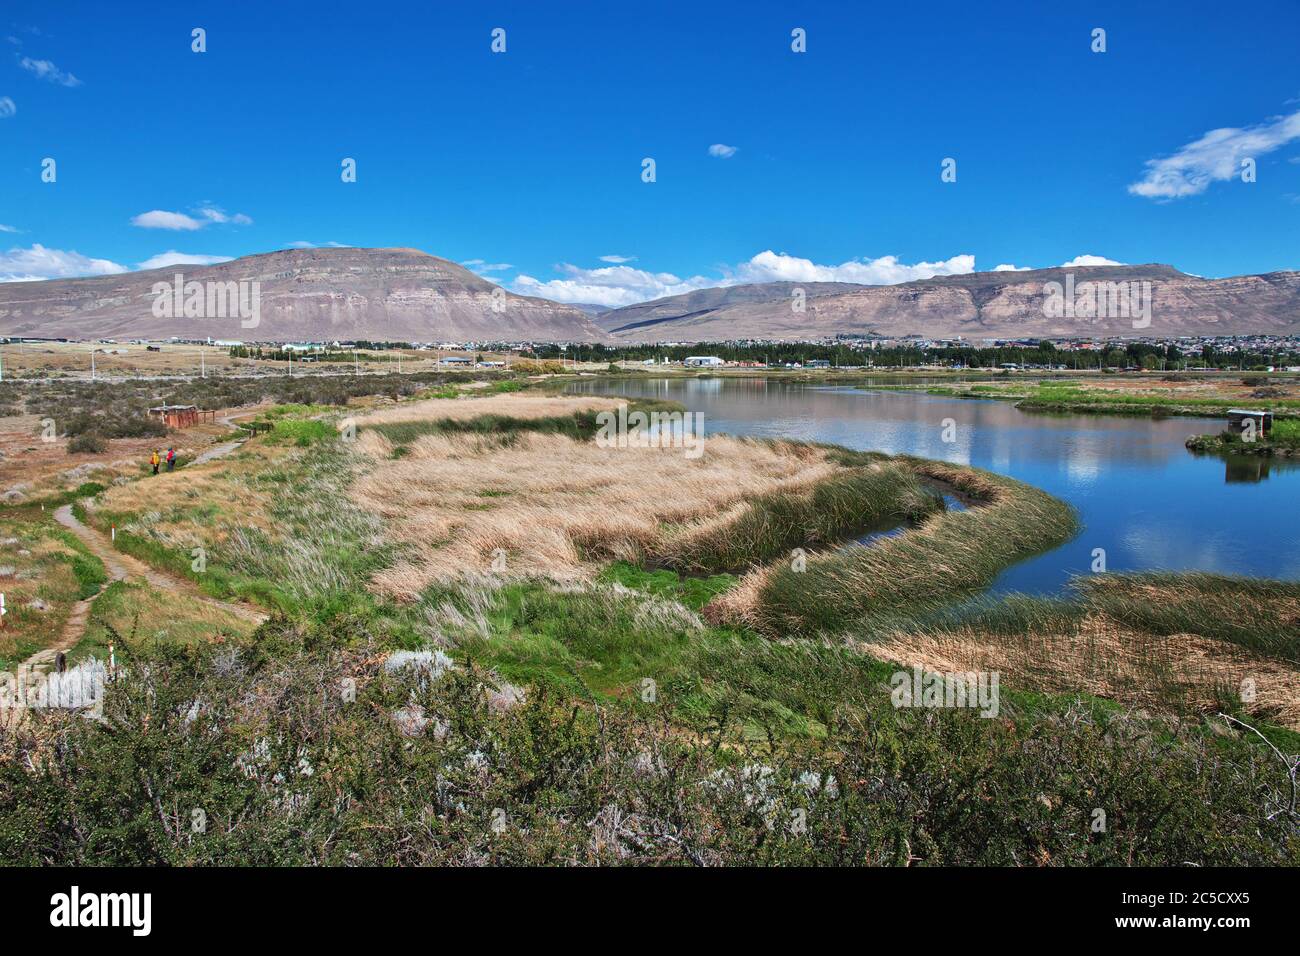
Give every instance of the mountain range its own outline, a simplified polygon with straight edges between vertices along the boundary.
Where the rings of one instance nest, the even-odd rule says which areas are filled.
[[[418,342],[519,341],[588,342],[719,341],[737,339],[807,339],[876,334],[891,337],[998,339],[1165,335],[1300,334],[1300,272],[1290,271],[1216,279],[1187,275],[1168,265],[1101,266],[973,273],[878,287],[838,282],[777,282],[713,287],[610,310],[513,294],[455,263],[411,248],[283,250],[206,266],[188,265],[99,277],[0,283],[0,335],[74,338],[203,338],[272,341],[384,340]],[[259,315],[251,328],[234,311],[213,318],[212,310],[187,316],[182,292],[160,296],[159,290],[174,287],[177,274],[187,283],[221,286],[257,282]],[[1135,314],[1102,315],[1077,305],[1088,286],[1120,283]],[[1050,308],[1051,283],[1059,283],[1067,308]]]
[[[457,264],[410,248],[333,248],[276,251],[207,266],[185,265],[101,277],[0,283],[0,335],[80,338],[206,338],[253,341],[315,341],[356,340],[425,342],[510,341],[594,342],[605,337],[586,313],[570,305],[512,294]],[[256,326],[248,327],[232,307],[221,317],[185,316],[183,308],[158,308],[157,283],[175,287],[177,274],[187,283],[258,283],[259,314]]]
[[[1163,335],[1300,334],[1300,272],[1291,271],[1211,280],[1186,274],[1164,264],[1128,266],[1100,266],[972,273],[880,286],[834,283],[779,282],[705,289],[603,312],[594,321],[606,334],[619,341],[721,341],[739,338],[800,339],[873,334],[894,337],[918,335],[928,338],[1005,339]],[[1082,308],[1087,292],[1110,304],[1110,283],[1122,283],[1124,305],[1136,307],[1119,314],[1095,315],[1113,310]],[[1070,304],[1052,314],[1049,283],[1060,284],[1059,304]],[[795,309],[799,289],[803,294],[803,311]]]

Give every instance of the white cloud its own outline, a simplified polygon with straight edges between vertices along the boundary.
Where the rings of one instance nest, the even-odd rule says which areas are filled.
[[[336,248],[347,248],[347,244],[333,241],[323,243],[319,243],[303,240],[288,242],[286,248],[297,249],[310,249],[323,247]]]
[[[184,231],[193,231],[203,228],[203,223],[185,214],[160,210],[153,210],[137,215],[131,221],[133,225],[144,228],[151,228]]]
[[[17,111],[15,102],[8,96],[0,97],[0,119],[9,118],[15,115]]]
[[[708,154],[713,157],[726,159],[735,155],[738,150],[738,147],[722,144],[712,144],[708,149]]]
[[[228,215],[221,209],[211,206],[205,206],[199,209],[199,214],[210,222],[223,224],[228,223],[243,225],[252,225],[252,219],[245,214],[239,213]]]
[[[512,264],[506,263],[489,263],[482,259],[470,259],[459,263],[463,266],[480,275],[507,270],[513,268]]]
[[[5,253],[0,253],[0,281],[9,282],[119,274],[129,271],[127,267],[109,260],[86,257],[74,251],[49,249],[39,244],[35,244],[28,249],[14,248]]]
[[[1065,268],[1089,266],[1116,266],[1124,264],[1117,261],[1096,255],[1085,254],[1077,256],[1073,259],[1061,264],[1060,268]]]
[[[599,257],[600,261],[612,264],[624,264],[630,262],[635,261],[637,257],[633,256],[609,255]]]
[[[9,233],[17,233],[20,231],[15,227],[8,225],[0,224],[0,232]]]
[[[564,302],[576,302],[618,307],[710,287],[777,281],[837,281],[876,285],[892,284],[941,275],[962,274],[974,271],[975,259],[969,255],[960,255],[941,262],[925,262],[909,265],[899,262],[895,256],[850,261],[839,265],[818,265],[809,260],[767,250],[736,266],[725,270],[722,277],[695,276],[682,278],[670,273],[656,273],[623,265],[585,269],[566,263],[556,267],[563,277],[544,282],[528,275],[519,275],[512,285],[514,291],[526,295],[540,296]]]
[[[144,228],[151,228],[178,231],[196,231],[210,224],[226,224],[249,225],[253,219],[241,213],[229,215],[214,206],[202,206],[197,211],[199,219],[184,213],[161,210],[152,210],[133,217],[132,224]]]
[[[168,267],[178,265],[210,265],[230,261],[234,257],[215,255],[189,254],[171,250],[156,255],[140,263],[138,269],[145,270]]]
[[[55,64],[48,60],[39,60],[24,56],[19,59],[19,65],[24,69],[34,74],[39,78],[67,87],[76,87],[82,85],[80,80],[74,75],[58,68]]]
[[[698,276],[685,280],[669,273],[653,273],[623,265],[589,269],[584,269],[568,264],[561,264],[557,269],[566,277],[543,282],[531,276],[520,274],[511,285],[518,294],[544,297],[563,302],[575,302],[617,307],[721,284],[719,280]]]
[[[942,261],[917,263],[913,265],[902,263],[894,256],[885,256],[875,259],[852,260],[838,265],[818,265],[809,260],[767,250],[736,267],[734,278],[725,284],[778,281],[823,282],[848,282],[872,285],[887,285],[944,275],[964,274],[975,271],[975,257],[971,255],[958,255]]]
[[[1212,181],[1225,181],[1240,175],[1242,159],[1256,158],[1300,137],[1300,111],[1247,128],[1224,128],[1211,130],[1198,139],[1185,145],[1171,156],[1147,161],[1145,177],[1127,188],[1131,194],[1164,201],[1204,193]]]
[[[615,308],[705,288],[780,281],[799,282],[842,282],[869,285],[890,285],[948,275],[962,275],[976,271],[976,257],[964,253],[944,260],[903,263],[895,256],[851,260],[837,265],[822,265],[806,259],[766,250],[739,264],[724,268],[721,276],[694,275],[686,279],[667,272],[656,273],[624,265],[585,269],[565,262],[556,267],[561,277],[545,281],[526,274],[519,275],[510,286],[519,294],[544,297],[560,302],[593,304]],[[1122,264],[1103,257],[1085,254],[1063,263],[1062,267]],[[999,264],[993,272],[1026,271],[1037,267]]]
[[[290,242],[287,245],[288,248],[297,249],[307,249],[316,248],[315,244],[308,241],[299,240]]]

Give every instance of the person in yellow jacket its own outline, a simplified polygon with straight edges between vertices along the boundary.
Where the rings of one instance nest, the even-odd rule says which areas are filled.
[[[153,474],[156,475],[159,473],[160,458],[158,450],[156,448],[152,454],[150,461]]]

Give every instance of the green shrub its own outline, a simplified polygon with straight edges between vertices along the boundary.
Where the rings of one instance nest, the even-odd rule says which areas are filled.
[[[107,447],[106,441],[98,434],[94,432],[85,432],[71,437],[66,448],[69,454],[86,453],[99,453],[105,451]]]

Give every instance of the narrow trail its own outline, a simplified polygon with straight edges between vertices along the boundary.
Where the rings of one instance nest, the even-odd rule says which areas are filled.
[[[101,533],[79,521],[73,513],[71,505],[64,505],[54,511],[53,519],[77,536],[104,565],[111,581],[143,580],[153,587],[178,592],[192,599],[258,624],[268,618],[266,613],[246,605],[223,601],[206,595],[191,581],[183,577],[159,571],[133,557],[115,549],[109,539]],[[75,604],[57,640],[26,659],[23,665],[41,672],[52,669],[59,653],[71,650],[84,636],[88,627],[90,611],[97,594]]]
[[[247,605],[224,601],[205,595],[190,579],[157,570],[133,557],[114,548],[109,537],[77,520],[69,503],[58,508],[53,513],[54,520],[76,535],[104,565],[110,581],[143,580],[153,587],[178,592],[191,598],[259,625],[268,617],[266,613]],[[28,657],[22,666],[38,672],[48,672],[54,668],[58,655],[75,647],[86,633],[93,603],[102,591],[75,603],[56,641]],[[242,446],[246,438],[216,445],[196,457],[188,466],[198,465],[224,457]],[[0,726],[6,726],[22,720],[23,708],[6,708],[0,715]],[[219,419],[225,426],[234,427],[231,414]]]
[[[129,555],[115,549],[107,536],[79,521],[73,513],[71,505],[64,505],[54,512],[54,519],[75,534],[104,564],[112,580],[142,579],[155,588],[177,591],[191,598],[255,623],[261,623],[268,615],[264,612],[243,604],[223,601],[206,595],[188,578],[157,570]]]

